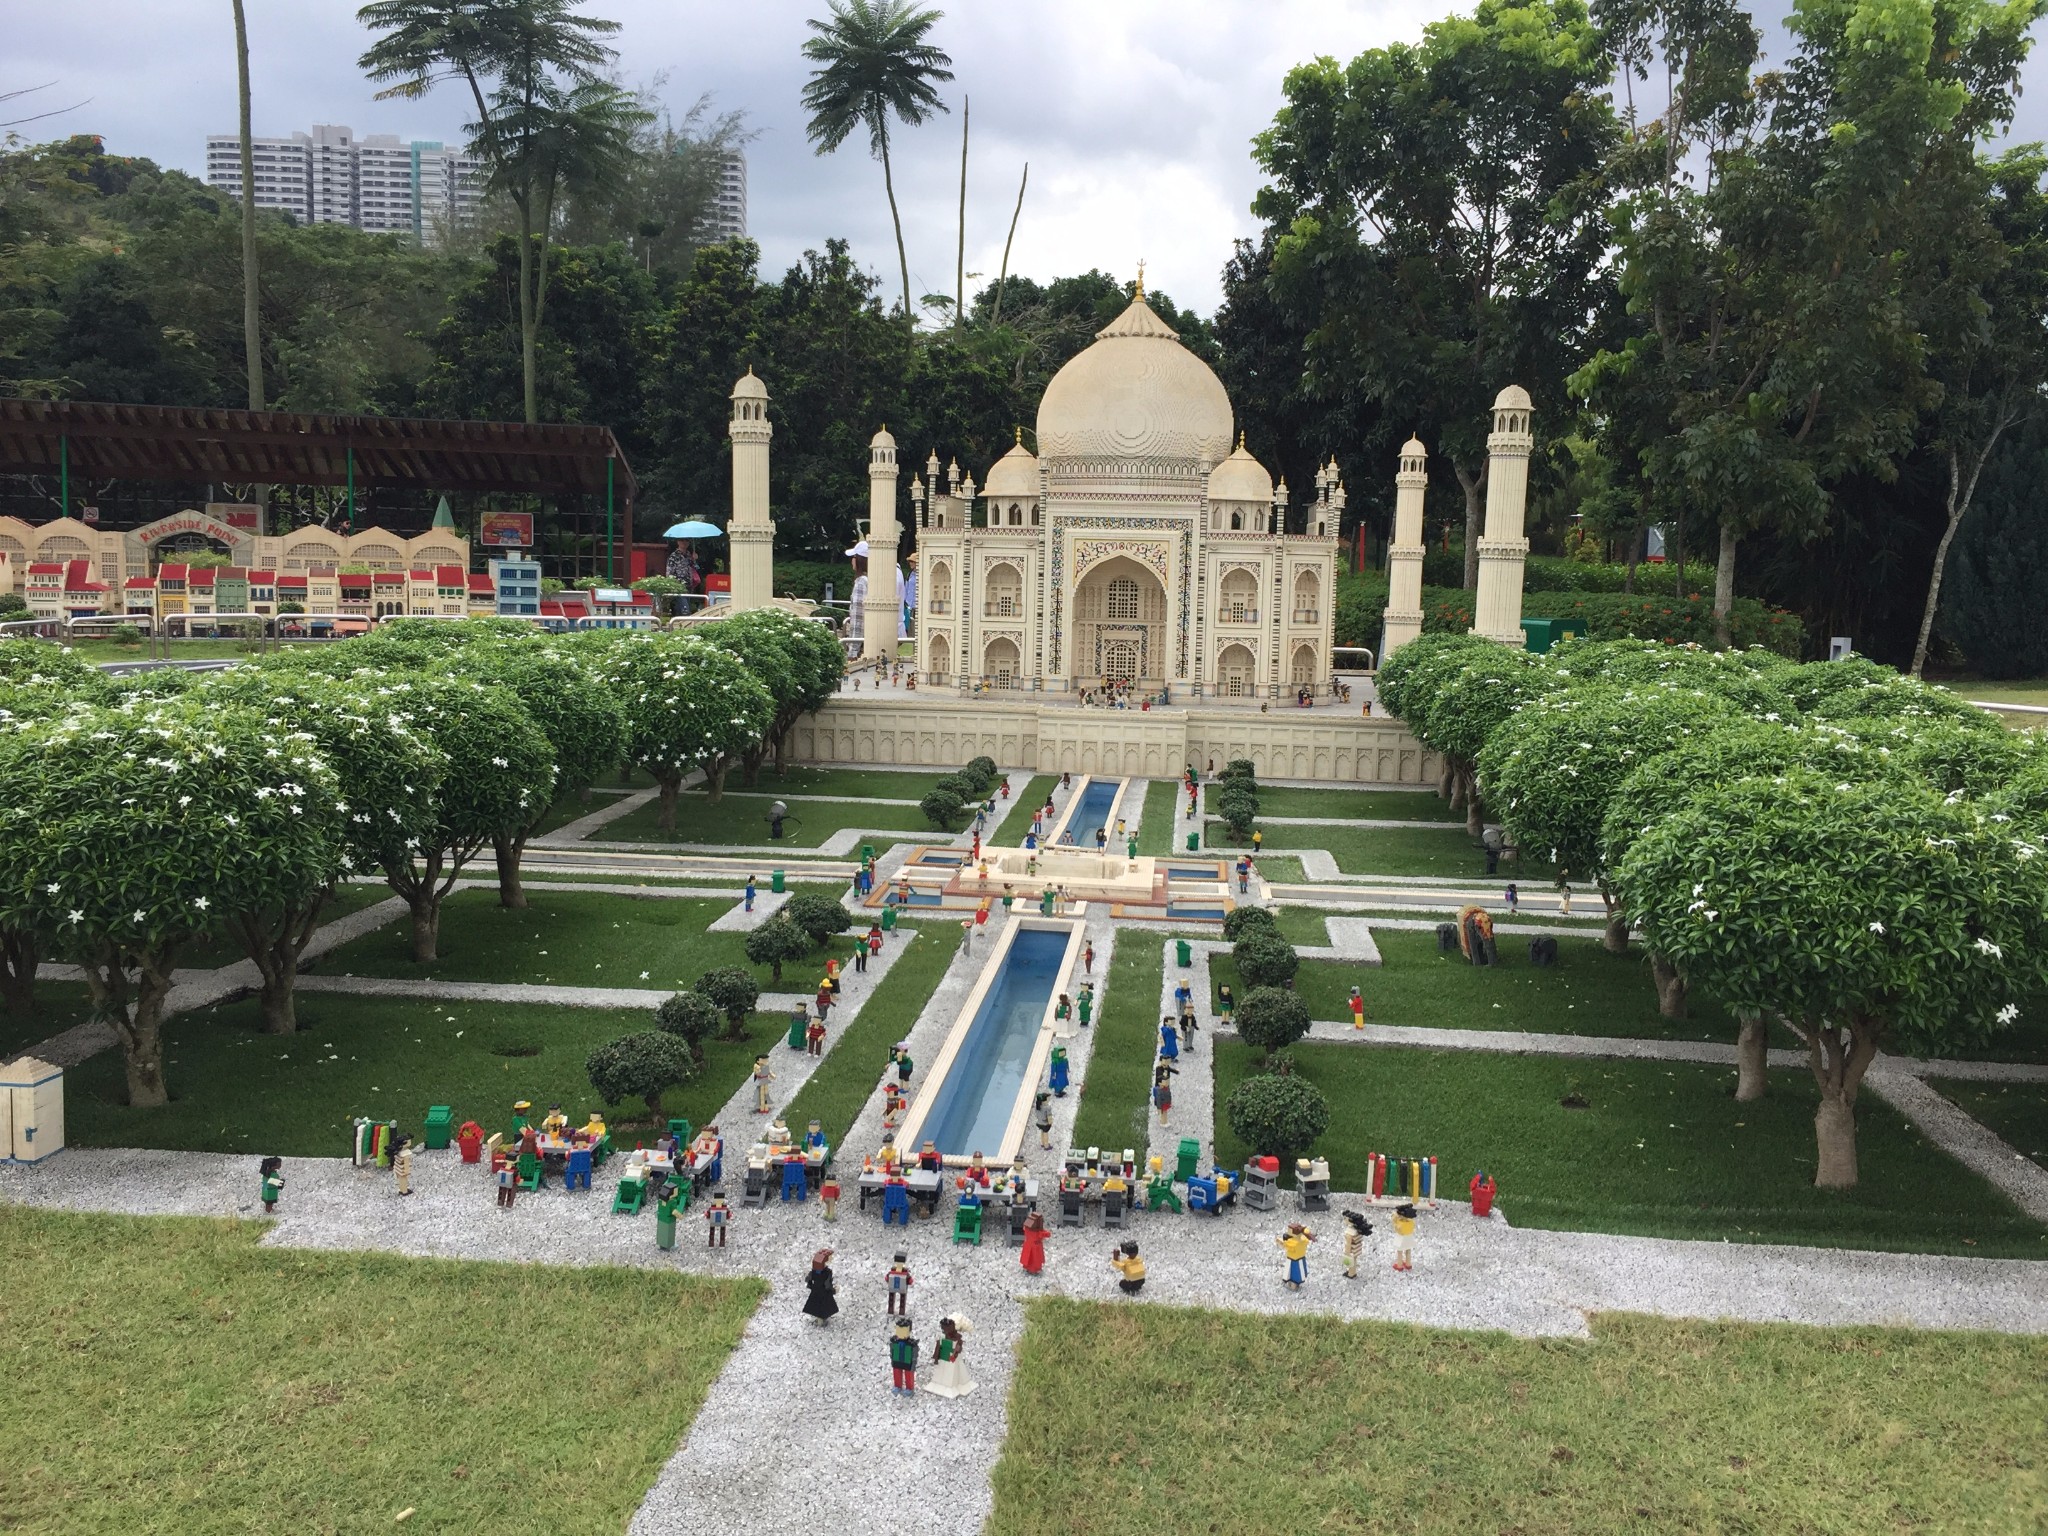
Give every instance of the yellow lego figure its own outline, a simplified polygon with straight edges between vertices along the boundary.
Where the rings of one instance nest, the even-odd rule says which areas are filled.
[[[1413,1267],[1412,1240],[1416,1225],[1416,1206],[1404,1203],[1396,1207],[1394,1214],[1395,1248],[1392,1267],[1397,1271],[1410,1271]]]

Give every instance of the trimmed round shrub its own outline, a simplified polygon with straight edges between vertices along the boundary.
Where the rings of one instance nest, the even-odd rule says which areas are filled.
[[[854,920],[839,900],[816,892],[801,892],[791,896],[776,920],[788,922],[808,937],[813,945],[821,944],[852,927]]]
[[[656,1028],[683,1041],[689,1050],[693,1061],[702,1061],[702,1042],[711,1037],[726,1020],[722,1010],[708,999],[691,990],[673,994],[655,1009]]]
[[[1293,946],[1277,934],[1255,930],[1233,944],[1232,957],[1247,988],[1275,988],[1285,986],[1292,981],[1299,967],[1299,958]]]
[[[748,1016],[753,1010],[760,996],[759,984],[750,969],[739,966],[727,966],[708,971],[698,978],[695,990],[723,1013],[727,1026],[726,1037],[735,1041],[743,1037]]]
[[[972,758],[966,767],[979,775],[987,782],[992,783],[996,782],[1000,776],[998,765],[992,757],[983,755]]]
[[[783,965],[805,958],[820,942],[785,916],[779,915],[749,932],[744,941],[744,952],[750,964],[770,966],[773,982],[779,985],[783,978]]]
[[[1254,931],[1279,935],[1277,920],[1271,911],[1263,907],[1245,905],[1234,908],[1224,919],[1222,930],[1225,938],[1233,943]]]
[[[1329,1105],[1321,1091],[1300,1076],[1269,1073],[1245,1078],[1230,1095],[1225,1105],[1227,1120],[1234,1134],[1255,1154],[1276,1155],[1284,1170],[1292,1170],[1295,1159],[1310,1151],[1329,1123]]]
[[[594,1049],[586,1059],[586,1069],[593,1087],[608,1106],[616,1106],[625,1098],[636,1095],[643,1099],[656,1120],[662,1119],[661,1098],[665,1092],[687,1080],[695,1070],[689,1047],[678,1037],[659,1029],[618,1038]]]
[[[1252,1047],[1269,1055],[1294,1044],[1307,1034],[1311,1022],[1307,1005],[1296,992],[1273,987],[1261,987],[1251,991],[1239,1002],[1233,1020],[1237,1033]]]
[[[964,804],[961,796],[945,789],[934,789],[920,799],[919,808],[931,826],[940,831],[951,832],[962,815]]]

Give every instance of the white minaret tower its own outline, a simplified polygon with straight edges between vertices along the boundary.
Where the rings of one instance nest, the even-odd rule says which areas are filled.
[[[767,416],[768,390],[751,369],[733,387],[729,434],[732,444],[732,513],[728,528],[732,612],[766,607],[773,598],[773,557],[774,525],[770,517],[769,456],[772,426]]]
[[[869,551],[862,656],[886,663],[896,657],[901,609],[896,577],[899,532],[896,511],[898,475],[897,443],[885,426],[870,441],[870,505],[867,541]]]
[[[1485,534],[1479,545],[1478,583],[1473,634],[1521,648],[1526,642],[1520,627],[1524,566],[1530,544],[1523,535],[1530,456],[1533,448],[1531,396],[1519,385],[1509,385],[1500,392],[1494,404],[1494,427],[1488,439],[1489,457]]]
[[[1389,552],[1390,570],[1389,598],[1384,618],[1382,663],[1405,643],[1420,636],[1423,619],[1421,595],[1425,549],[1423,542],[1423,517],[1427,483],[1426,450],[1418,438],[1412,436],[1402,447],[1396,481],[1397,490],[1393,537]]]

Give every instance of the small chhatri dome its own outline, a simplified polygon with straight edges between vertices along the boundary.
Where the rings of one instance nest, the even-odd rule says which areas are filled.
[[[763,382],[757,377],[749,365],[747,373],[735,383],[730,399],[755,398],[764,399],[768,398],[768,392]]]
[[[871,448],[895,448],[898,444],[885,425],[871,439]]]
[[[1510,384],[1502,389],[1497,396],[1493,408],[1497,411],[1506,409],[1531,410],[1534,405],[1528,391],[1518,384]]]
[[[1274,486],[1270,475],[1248,451],[1241,434],[1236,449],[1211,472],[1208,479],[1208,497],[1211,503],[1232,502],[1269,503],[1273,498]]]
[[[1098,334],[1095,342],[1067,362],[1050,381],[1040,402],[1036,440],[1047,459],[1156,460],[1218,464],[1228,456],[1234,435],[1231,401],[1216,375],[1140,297]]]
[[[1402,457],[1426,457],[1427,449],[1418,436],[1411,435],[1400,451]]]
[[[983,491],[984,496],[995,499],[1019,499],[1036,501],[1040,491],[1038,458],[1021,445],[1021,428],[1018,442],[990,469]]]

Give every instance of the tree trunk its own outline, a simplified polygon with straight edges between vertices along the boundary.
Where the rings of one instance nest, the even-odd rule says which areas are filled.
[[[83,964],[97,1015],[113,1024],[122,1047],[128,1105],[138,1108],[160,1107],[168,1102],[161,1037],[163,1006],[171,987],[173,952],[142,955],[131,1006],[124,954],[107,946]]]
[[[1447,756],[1440,759],[1440,773],[1436,791],[1440,797],[1452,802],[1453,791],[1454,771],[1451,761]]]
[[[706,770],[705,779],[707,790],[707,803],[714,804],[718,803],[722,797],[724,781],[730,766],[721,758],[710,768]]]
[[[895,238],[898,250],[906,322],[914,328],[916,316],[910,299],[906,248],[904,243],[898,206],[893,191],[893,179],[885,126],[879,140],[880,156],[885,179],[885,190],[891,214]]]
[[[279,969],[276,975],[265,975],[259,994],[259,1003],[263,1032],[270,1034],[291,1034],[296,1032],[295,993],[297,966],[293,964]]]
[[[34,986],[38,961],[37,945],[33,934],[16,930],[0,930],[0,1010],[18,1017],[25,1017],[34,1011]]]
[[[438,960],[438,927],[440,899],[432,883],[428,883],[413,893],[409,899],[411,917],[413,960],[417,963],[430,963]]]
[[[247,27],[244,0],[232,0],[237,54],[243,274],[243,321],[248,410],[257,411],[264,409],[264,380],[261,355],[260,300],[252,129],[252,104]]]
[[[519,261],[521,348],[523,378],[523,399],[525,419],[528,424],[538,424],[537,389],[537,332],[538,320],[532,284],[533,270],[531,200],[523,197],[517,200],[520,216]]]
[[[1713,604],[1714,635],[1716,644],[1725,650],[1732,645],[1732,628],[1731,621],[1738,536],[1725,521],[1721,530],[1716,570]]]
[[[680,786],[680,780],[665,778],[660,783],[658,829],[672,834],[675,830]]]
[[[1484,511],[1482,493],[1486,480],[1488,466],[1484,466],[1476,476],[1468,474],[1464,467],[1454,463],[1452,467],[1463,492],[1465,505],[1465,532],[1463,588],[1468,591],[1476,589],[1478,569],[1478,544],[1483,534]]]
[[[955,329],[964,328],[966,319],[964,305],[964,254],[969,136],[969,98],[963,93],[962,104],[962,149],[958,219],[958,240],[956,248],[956,290]]]
[[[1626,953],[1629,942],[1629,923],[1626,913],[1618,910],[1610,898],[1605,898],[1607,907],[1607,915],[1602,937],[1603,948],[1612,953]]]
[[[1856,1135],[1852,1104],[1837,1096],[1823,1096],[1815,1115],[1818,1156],[1815,1185],[1821,1188],[1853,1188],[1858,1182]]]
[[[1449,808],[1454,810],[1461,809],[1465,802],[1466,781],[1463,775],[1452,761],[1447,759],[1448,766],[1446,772],[1449,787],[1448,794]]]
[[[498,876],[501,907],[509,909],[523,908],[527,905],[521,878],[521,865],[527,833],[523,830],[516,834],[497,834],[492,839]]]
[[[1764,1098],[1767,1086],[1767,1055],[1768,1027],[1761,1015],[1747,1014],[1740,1017],[1737,1044],[1737,1102],[1752,1102]]]
[[[1483,833],[1484,827],[1480,797],[1477,790],[1475,769],[1469,764],[1464,764],[1460,770],[1464,788],[1464,798],[1466,813],[1466,829],[1469,836],[1478,837]]]
[[[1953,542],[1973,501],[1974,489],[1986,461],[2007,422],[2002,418],[1987,436],[1965,481],[1959,455],[1952,446],[1948,452],[1949,482],[1945,526],[1937,547],[1910,671],[1912,678],[1921,679],[1938,609],[1946,562]]]
[[[1006,286],[1008,264],[1016,226],[1021,212],[1021,207],[1028,179],[1028,161],[1024,166],[1016,203],[1003,254],[992,320],[992,327],[999,325]]]
[[[1687,989],[1685,979],[1663,956],[1652,953],[1650,957],[1653,979],[1657,991],[1660,1016],[1669,1019],[1683,1019],[1687,1016],[1686,997]]]

